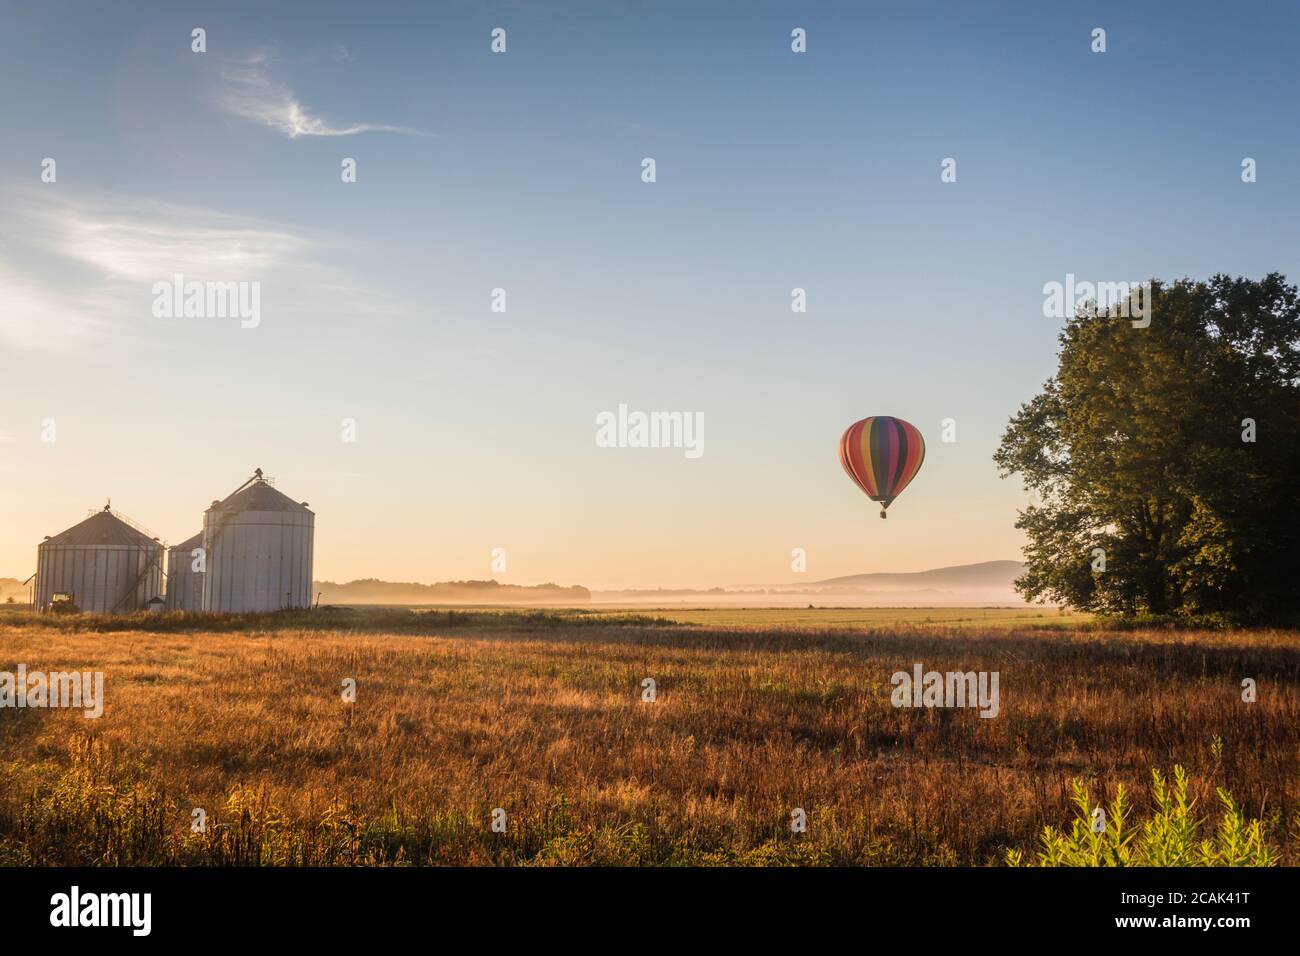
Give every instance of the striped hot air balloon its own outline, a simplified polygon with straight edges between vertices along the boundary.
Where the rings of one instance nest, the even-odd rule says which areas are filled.
[[[881,504],[880,518],[886,518],[886,509],[918,473],[925,455],[924,439],[918,429],[906,421],[888,416],[874,416],[856,422],[845,431],[840,441],[840,460],[847,474],[871,499]]]

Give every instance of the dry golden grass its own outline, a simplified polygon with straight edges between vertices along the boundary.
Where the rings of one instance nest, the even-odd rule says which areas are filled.
[[[55,630],[37,622],[0,625],[0,669],[103,670],[107,707],[99,721],[56,710],[0,710],[0,863],[739,863],[1000,864],[1008,847],[1032,851],[1043,825],[1064,826],[1072,819],[1070,779],[1082,777],[1100,797],[1122,782],[1143,804],[1152,767],[1186,766],[1205,808],[1214,806],[1214,786],[1226,786],[1281,849],[1283,863],[1300,863],[1300,646],[1291,632],[1072,632],[901,625],[873,630],[751,629],[587,622],[581,627],[498,626],[480,620],[393,633],[295,628],[254,633]],[[891,708],[889,676],[918,662],[936,670],[998,670],[1001,675],[1001,715]],[[190,834],[191,807],[208,811],[208,833]],[[793,807],[807,810],[808,834],[789,833]],[[1258,680],[1259,702],[1241,702],[1241,678]],[[494,807],[508,812],[508,833],[490,832]],[[645,676],[658,682],[657,702],[640,701]],[[357,703],[341,701],[343,679],[357,680]]]

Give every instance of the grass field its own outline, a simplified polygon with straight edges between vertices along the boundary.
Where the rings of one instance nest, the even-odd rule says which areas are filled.
[[[201,620],[52,618],[0,613],[0,670],[103,670],[106,680],[106,713],[95,721],[68,710],[0,709],[0,862],[11,864],[964,864],[1002,864],[1009,849],[1032,856],[1044,827],[1070,828],[1072,780],[1081,779],[1099,799],[1126,785],[1139,817],[1148,812],[1151,768],[1187,767],[1200,814],[1215,819],[1215,787],[1226,787],[1287,864],[1300,863],[1300,645],[1293,632],[1113,631],[1061,622],[1055,611],[911,611],[829,609],[821,611],[468,612],[340,611]],[[987,720],[970,710],[892,708],[890,675],[920,662],[926,669],[1000,672],[1001,713]],[[1259,701],[1244,704],[1239,683],[1247,676],[1258,681]],[[806,811],[807,833],[791,833],[792,809]],[[207,812],[206,832],[191,832],[194,808]],[[657,700],[641,701],[645,677],[657,682]],[[494,808],[506,811],[505,833],[491,831]],[[341,699],[347,678],[356,680],[356,703]]]
[[[1003,627],[1014,624],[1032,628],[1050,627],[1064,628],[1091,621],[1091,615],[1061,612],[1056,609],[991,607],[979,608],[870,608],[817,606],[809,608],[729,608],[725,607],[637,609],[636,613],[651,614],[677,623],[732,628],[768,628],[855,629],[889,627],[900,625],[923,626]],[[611,614],[622,613],[618,611],[600,611]]]

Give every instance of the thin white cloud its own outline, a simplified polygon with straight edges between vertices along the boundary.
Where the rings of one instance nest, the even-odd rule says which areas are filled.
[[[94,200],[80,198],[51,200],[32,213],[33,227],[28,238],[57,255],[80,261],[108,277],[150,283],[181,273],[199,279],[252,279],[314,251],[316,243],[273,223],[154,201]]]
[[[154,347],[165,347],[150,311],[153,283],[171,281],[176,274],[198,281],[255,281],[274,289],[280,315],[382,319],[406,314],[402,303],[357,283],[337,258],[355,246],[331,238],[308,235],[268,221],[186,206],[100,193],[56,194],[45,188],[0,193],[0,206],[10,215],[0,235],[0,245],[22,236],[23,264],[0,256],[0,343],[21,351],[69,351],[121,334],[150,335]]]
[[[259,51],[246,59],[225,63],[221,72],[224,85],[217,95],[217,102],[226,112],[277,130],[293,138],[305,136],[338,137],[374,131],[426,136],[431,134],[415,129],[395,125],[364,123],[336,126],[319,116],[311,114],[290,88],[272,80],[269,74],[271,58],[267,52]]]

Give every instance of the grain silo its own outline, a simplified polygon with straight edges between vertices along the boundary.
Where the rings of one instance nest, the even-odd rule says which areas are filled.
[[[217,612],[248,612],[310,607],[311,601],[314,530],[314,516],[305,503],[296,502],[277,490],[259,470],[224,501],[214,501],[204,517],[204,542],[208,570],[203,576],[203,610]]]
[[[167,564],[166,609],[170,611],[198,611],[202,609],[204,571],[195,570],[196,558],[193,552],[203,547],[203,532],[201,531],[189,539],[169,548],[167,552]]]
[[[106,507],[63,532],[45,539],[38,547],[35,599],[38,610],[48,610],[54,602],[69,602],[85,612],[126,613],[145,608],[150,600],[162,593],[163,545]]]

